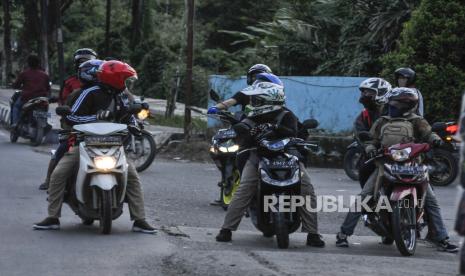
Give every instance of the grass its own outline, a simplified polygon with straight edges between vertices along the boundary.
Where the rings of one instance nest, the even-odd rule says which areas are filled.
[[[148,120],[150,124],[155,125],[165,126],[172,127],[183,128],[184,126],[184,118],[183,116],[175,115],[169,118],[167,118],[163,115],[155,114],[151,114],[151,116]],[[192,123],[193,129],[199,131],[203,131],[207,129],[207,122],[202,120],[198,118],[192,118]]]

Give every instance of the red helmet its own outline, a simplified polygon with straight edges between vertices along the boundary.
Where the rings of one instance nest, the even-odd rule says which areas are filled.
[[[120,91],[124,90],[126,87],[126,83],[128,79],[137,79],[137,72],[128,64],[120,61],[114,60],[109,61],[105,61],[101,66],[97,74],[98,80],[103,84],[105,84]]]

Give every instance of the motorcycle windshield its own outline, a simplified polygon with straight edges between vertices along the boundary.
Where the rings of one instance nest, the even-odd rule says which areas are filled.
[[[127,127],[125,124],[109,123],[87,123],[89,124],[84,124],[76,125],[72,128],[83,133],[91,135],[110,135],[117,132],[123,131],[127,129]]]

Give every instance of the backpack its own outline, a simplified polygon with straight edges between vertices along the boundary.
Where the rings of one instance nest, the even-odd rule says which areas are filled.
[[[414,126],[412,122],[413,117],[408,119],[404,118],[392,118],[388,116],[381,116],[388,121],[381,127],[380,134],[381,145],[384,147],[388,147],[396,144],[414,142]]]

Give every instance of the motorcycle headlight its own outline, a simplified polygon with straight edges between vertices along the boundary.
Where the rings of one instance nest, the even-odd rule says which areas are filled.
[[[142,109],[137,115],[138,119],[140,120],[144,120],[149,116],[150,112],[148,109]]]
[[[214,146],[211,146],[209,151],[212,153],[216,154],[216,151]]]
[[[277,141],[265,141],[265,144],[266,148],[272,151],[280,151],[284,149],[286,145],[290,142],[290,139],[288,138],[285,139]]]
[[[225,146],[221,146],[219,147],[219,151],[226,153],[229,152],[231,153],[236,152],[238,151],[239,147],[238,145],[234,144],[235,145]]]
[[[391,156],[394,161],[396,161],[400,162],[408,160],[411,152],[411,148],[404,148],[406,149],[394,150],[394,149],[390,151]]]
[[[115,168],[116,166],[116,158],[115,158],[112,156],[96,156],[98,157],[94,157],[94,163],[96,168],[100,170],[110,170]]]

